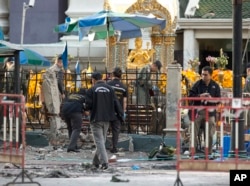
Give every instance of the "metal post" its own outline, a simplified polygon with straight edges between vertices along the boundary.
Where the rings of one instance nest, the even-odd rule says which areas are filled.
[[[26,10],[30,8],[33,8],[35,3],[35,0],[30,0],[29,3],[30,4],[26,4],[24,1],[23,6],[22,18],[21,33],[21,38],[20,43],[22,47],[23,44],[24,34],[24,30],[26,15]]]
[[[24,31],[25,20],[27,7],[26,3],[24,1],[23,5],[22,20],[21,35],[21,39],[20,44],[23,45]]]
[[[241,76],[242,68],[242,0],[234,0],[232,1],[233,5],[233,55],[233,75],[234,73],[233,80],[233,97],[236,98],[241,98],[242,96],[242,74]],[[245,115],[241,114],[238,119],[238,122],[236,122],[236,119],[233,119],[232,125],[231,136],[231,145],[230,156],[233,157],[235,153],[235,147],[238,147],[239,156],[240,155],[245,153],[244,144],[244,116]],[[238,137],[237,144],[236,143],[236,136]],[[237,127],[236,129],[236,125],[238,125]],[[235,133],[238,132],[238,134]]]
[[[14,76],[14,94],[20,94],[21,92],[21,84],[20,69],[20,58],[19,54],[20,56],[20,52],[18,49],[17,52],[16,50],[14,54],[15,60]]]

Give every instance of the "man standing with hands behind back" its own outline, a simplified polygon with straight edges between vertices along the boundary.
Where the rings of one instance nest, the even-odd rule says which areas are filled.
[[[221,94],[219,85],[213,80],[212,79],[212,74],[213,70],[210,66],[206,66],[202,68],[202,72],[201,74],[202,78],[194,83],[193,87],[190,89],[188,97],[202,97],[206,99],[202,100],[197,100],[193,101],[193,106],[212,106],[218,104],[213,102],[209,102],[206,98],[217,97],[221,97]],[[197,146],[197,138],[199,130],[202,125],[205,125],[206,117],[206,111],[207,110],[203,109],[197,111],[197,116],[194,122],[194,147],[196,150]],[[216,109],[208,113],[209,115],[208,121],[209,123],[209,143],[208,147],[209,153],[210,155],[212,152],[212,141],[215,130]]]

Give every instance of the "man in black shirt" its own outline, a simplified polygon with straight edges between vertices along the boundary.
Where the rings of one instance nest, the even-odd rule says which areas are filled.
[[[196,100],[192,101],[193,106],[198,106],[202,105],[207,106],[212,106],[217,104],[219,103],[212,102],[206,99],[207,98],[216,97],[221,97],[220,87],[219,86],[216,82],[212,80],[212,69],[210,66],[207,66],[203,67],[202,72],[201,74],[202,78],[196,82],[194,84],[190,90],[189,92],[189,96],[187,97],[198,97],[205,98],[204,100]],[[197,146],[197,136],[200,129],[203,124],[204,126],[206,119],[206,109],[201,109],[203,110],[197,110],[197,114],[194,123],[194,138],[195,138],[194,143],[194,147],[196,150]],[[212,152],[212,141],[215,130],[215,125],[216,125],[215,121],[216,115],[216,111],[214,110],[211,111],[207,110],[208,113],[209,133],[209,143],[208,148],[210,155]]]
[[[108,84],[113,88],[118,99],[124,111],[126,110],[127,100],[127,89],[124,84],[120,81],[122,75],[122,71],[119,67],[115,67],[112,73],[112,80],[107,83]],[[121,126],[121,122],[117,117],[117,120],[111,122],[112,136],[112,149],[109,151],[112,153],[116,153],[118,152],[117,147],[118,140]]]

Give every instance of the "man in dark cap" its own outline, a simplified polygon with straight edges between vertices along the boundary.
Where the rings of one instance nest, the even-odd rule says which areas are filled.
[[[158,60],[157,60],[151,64],[148,64],[141,68],[138,73],[136,81],[136,93],[138,101],[138,104],[143,104],[141,105],[149,104],[151,103],[150,94],[150,90],[152,89],[152,85],[151,78],[152,73],[156,73],[160,72],[162,65],[160,61]]]
[[[243,91],[245,93],[244,96],[246,97],[250,97],[250,64],[249,62],[246,66],[246,73],[247,77],[246,75],[245,85]],[[247,124],[247,129],[250,129],[250,112],[248,109],[247,116],[247,122],[246,126]]]
[[[117,117],[116,114],[121,117],[123,117],[123,111],[119,112],[117,111],[117,107],[121,107],[115,95],[113,88],[102,80],[102,76],[100,72],[95,72],[91,75],[93,87],[88,90],[86,96],[86,108],[90,110],[90,125],[93,135],[96,147],[96,151],[93,160],[93,164],[97,169],[101,164],[101,169],[104,170],[108,169],[108,158],[105,146],[108,128],[109,128],[110,122],[116,120]]]
[[[108,84],[113,88],[118,99],[124,111],[126,111],[127,99],[127,89],[125,85],[120,81],[122,75],[122,71],[120,67],[116,67],[113,69],[112,76],[112,80],[106,83]],[[117,120],[111,122],[112,136],[112,149],[109,151],[112,153],[116,153],[118,152],[117,147],[118,139],[120,131],[121,126],[121,122],[118,117]]]

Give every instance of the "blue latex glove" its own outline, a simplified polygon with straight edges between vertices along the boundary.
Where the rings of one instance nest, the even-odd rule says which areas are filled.
[[[123,119],[125,122],[127,114],[124,112]]]

